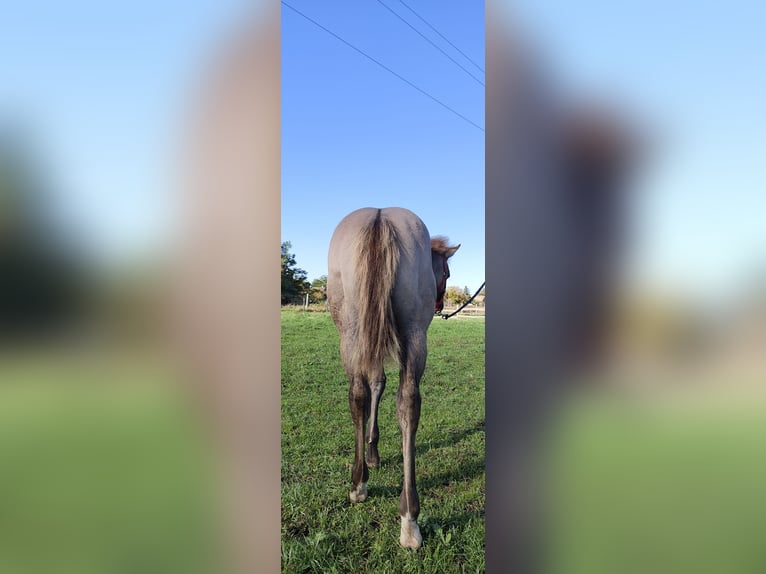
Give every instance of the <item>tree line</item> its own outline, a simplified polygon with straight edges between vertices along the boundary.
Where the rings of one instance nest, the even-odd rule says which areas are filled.
[[[307,272],[297,266],[295,254],[291,253],[292,245],[290,241],[281,242],[281,305],[303,303],[308,293],[310,303],[319,303],[326,300],[327,275],[323,275],[310,282],[307,279]]]

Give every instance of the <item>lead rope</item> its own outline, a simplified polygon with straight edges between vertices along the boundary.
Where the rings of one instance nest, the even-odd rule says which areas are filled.
[[[483,282],[479,288],[474,294],[474,295],[455,311],[447,315],[442,314],[441,311],[437,312],[436,315],[439,315],[441,318],[446,320],[455,315],[459,312],[475,299],[476,297],[481,291],[484,287],[486,282]]]

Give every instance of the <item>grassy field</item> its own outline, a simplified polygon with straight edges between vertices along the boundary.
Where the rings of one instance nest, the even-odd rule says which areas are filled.
[[[129,574],[208,573],[216,571],[212,515],[213,509],[209,459],[195,421],[177,389],[168,384],[168,375],[131,360],[93,365],[44,355],[0,364],[0,566],[2,574]]]
[[[218,574],[210,459],[197,422],[180,390],[169,383],[168,373],[143,357],[116,357],[95,363],[53,357],[42,354],[0,362],[0,574]],[[484,570],[484,498],[483,320],[434,321],[431,329],[429,365],[422,385],[423,413],[418,439],[417,467],[422,508],[423,548],[416,552],[399,549],[397,506],[401,477],[399,434],[395,419],[395,379],[391,379],[381,407],[381,469],[371,471],[369,501],[353,507],[348,501],[353,434],[347,404],[347,386],[337,353],[337,336],[326,314],[287,312],[283,317],[283,409],[282,558],[285,572],[476,572]],[[766,456],[766,397],[727,389],[707,397],[690,385],[678,396],[588,397],[572,405],[553,438],[550,498],[554,511],[551,574],[760,574],[766,571]]]
[[[693,388],[685,388],[679,396],[658,395],[640,398],[626,396],[590,398],[573,405],[558,431],[551,458],[553,483],[551,489],[554,531],[551,573],[556,574],[757,574],[766,572],[766,455],[766,401],[761,393],[739,395],[730,389],[718,390],[710,396]]]
[[[417,440],[416,470],[421,504],[420,524],[425,544],[417,551],[404,550],[398,545],[399,529],[398,502],[402,478],[400,436],[395,413],[395,400],[398,377],[395,371],[387,373],[388,384],[381,403],[379,416],[381,468],[370,470],[369,497],[365,503],[352,505],[348,498],[353,450],[353,429],[348,408],[348,382],[340,361],[338,335],[328,314],[282,311],[282,560],[284,572],[484,572],[484,321],[479,319],[443,321],[434,320],[429,331],[429,357],[425,375],[421,383],[422,411]]]

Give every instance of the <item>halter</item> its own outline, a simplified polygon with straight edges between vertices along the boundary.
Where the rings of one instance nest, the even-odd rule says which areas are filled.
[[[435,302],[434,311],[436,312],[440,311],[440,307],[443,307],[443,299],[445,294],[446,288],[446,283],[448,276],[448,272],[447,257],[443,254],[441,254],[443,261],[443,273],[442,278],[440,282],[437,286],[437,296],[441,291],[441,295]]]

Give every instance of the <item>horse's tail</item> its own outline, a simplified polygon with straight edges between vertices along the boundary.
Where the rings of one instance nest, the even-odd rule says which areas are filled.
[[[400,255],[400,245],[396,230],[390,221],[382,217],[380,209],[371,224],[362,229],[359,240],[358,265],[359,308],[357,338],[354,348],[354,363],[361,373],[370,373],[382,367],[387,356],[391,356],[399,361],[401,348],[396,320],[393,307],[392,297]]]

